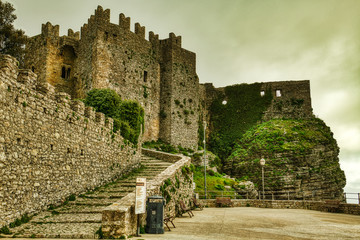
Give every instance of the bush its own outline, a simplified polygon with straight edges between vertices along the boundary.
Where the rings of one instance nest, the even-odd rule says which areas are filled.
[[[226,188],[222,185],[218,184],[216,186],[215,184],[215,189],[219,190],[223,190]]]
[[[87,93],[87,97],[85,98],[84,102],[86,105],[94,107],[96,111],[104,113],[105,115],[113,118],[117,116],[118,116],[118,111],[120,107],[121,103],[121,99],[119,95],[113,90],[107,89],[93,89]]]
[[[7,226],[2,226],[4,227],[0,228],[0,233],[5,234],[11,234],[11,232]]]
[[[75,201],[76,200],[76,196],[73,194],[69,196],[68,200],[71,201]]]
[[[89,91],[86,98],[84,102],[86,105],[94,107],[96,111],[104,113],[106,117],[110,117],[114,119],[113,130],[116,133],[119,129],[121,135],[126,139],[135,144],[138,142],[138,138],[142,130],[144,133],[144,110],[138,102],[130,100],[121,101],[120,97],[114,90],[106,89],[94,89]]]

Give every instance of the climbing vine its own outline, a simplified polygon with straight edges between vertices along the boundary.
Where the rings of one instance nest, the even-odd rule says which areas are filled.
[[[267,89],[264,96],[260,96],[261,87],[261,83],[257,83],[253,84],[242,84],[225,87],[224,93],[219,94],[212,104],[210,109],[211,121],[210,127],[209,146],[210,150],[217,155],[224,161],[231,153],[237,139],[240,139],[243,134],[249,129],[261,121],[264,111],[270,106],[272,99],[271,89]],[[227,104],[223,104],[224,100],[226,100]]]

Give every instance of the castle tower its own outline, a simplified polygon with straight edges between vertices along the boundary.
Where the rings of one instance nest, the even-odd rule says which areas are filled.
[[[181,48],[181,36],[176,37],[174,33],[170,33],[168,39],[159,41],[162,54],[161,69],[161,124],[162,128],[160,134],[160,138],[169,143],[176,146],[180,145],[189,148],[193,148],[197,146],[198,137],[199,103],[199,83],[196,71],[196,54]]]
[[[25,60],[26,67],[31,69],[39,76],[38,81],[47,82],[54,86],[56,91],[69,93],[73,98],[84,98],[87,92],[95,88],[107,88],[115,90],[123,99],[135,100],[141,104],[145,111],[145,130],[142,141],[158,140],[159,138],[171,144],[191,148],[197,148],[198,112],[198,78],[196,72],[196,54],[181,48],[181,37],[171,33],[167,39],[159,40],[159,36],[150,31],[149,40],[145,40],[145,27],[135,22],[135,32],[130,31],[130,18],[120,13],[118,25],[110,22],[110,10],[98,6],[95,12],[81,28],[81,34],[70,29],[67,36],[59,36],[59,26],[48,23],[43,25],[41,34],[31,38],[27,47],[27,52]]]
[[[31,38],[26,46],[25,67],[30,69],[38,75],[38,81],[43,82],[48,82],[55,87],[56,91],[60,92],[61,91],[66,92],[74,96],[75,92],[76,76],[75,72],[76,68],[77,52],[79,37],[79,32],[74,33],[73,30],[69,29],[68,36],[59,37],[59,26],[55,24],[55,26],[48,22],[48,23],[42,25],[42,29],[41,34]]]

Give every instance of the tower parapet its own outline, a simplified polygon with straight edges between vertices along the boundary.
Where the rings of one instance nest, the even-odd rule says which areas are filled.
[[[125,16],[122,12],[119,16],[119,24],[120,28],[124,29],[122,30],[130,31],[130,17],[125,17]]]
[[[55,26],[53,25],[49,22],[45,23],[47,24],[42,24],[42,29],[41,34],[46,37],[59,37],[59,25],[55,25]]]

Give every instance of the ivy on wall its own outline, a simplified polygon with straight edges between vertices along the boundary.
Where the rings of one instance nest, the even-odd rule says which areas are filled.
[[[104,113],[108,117],[110,117],[114,119],[113,131],[116,132],[120,129],[120,134],[126,139],[135,144],[138,142],[138,137],[140,136],[141,130],[144,131],[144,110],[137,101],[130,100],[126,100],[122,101],[120,96],[113,90],[109,89],[94,89],[89,91],[84,101],[85,105],[94,107],[96,111]]]
[[[211,118],[210,122],[209,149],[217,155],[224,161],[231,153],[236,141],[249,129],[261,121],[264,111],[270,106],[272,99],[271,89],[267,89],[264,96],[260,96],[261,87],[262,83],[256,83],[252,84],[242,84],[225,87],[224,93],[219,93],[217,98],[213,102],[210,108],[210,114]],[[223,104],[224,99],[227,103]]]

